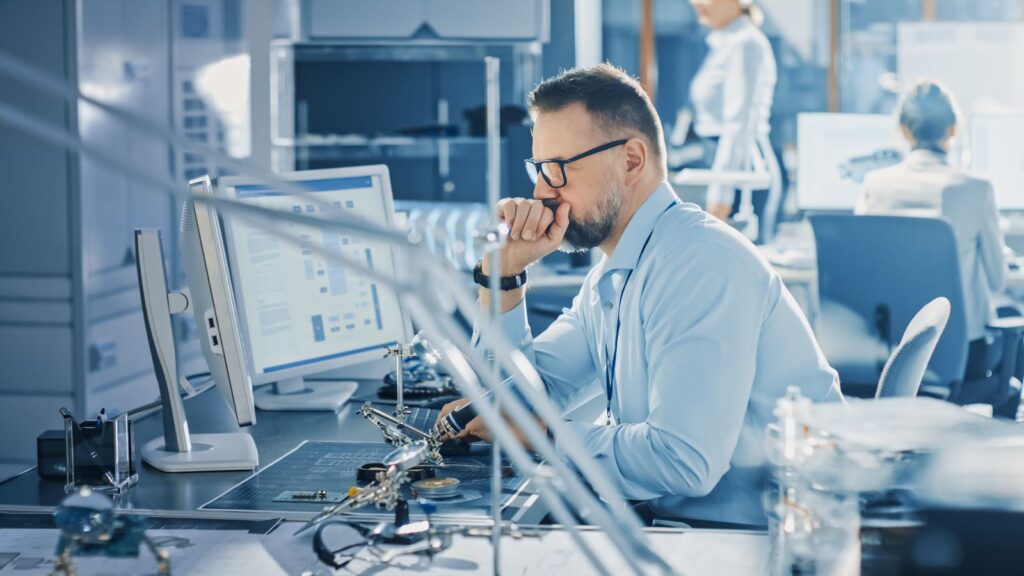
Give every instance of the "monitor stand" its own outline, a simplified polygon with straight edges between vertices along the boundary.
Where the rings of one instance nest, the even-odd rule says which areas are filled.
[[[267,411],[328,411],[337,412],[356,392],[358,385],[356,381],[318,381],[308,384],[300,377],[282,380],[254,390],[254,399],[257,409]]]
[[[189,312],[192,300],[186,292],[169,292],[167,287],[161,239],[158,230],[136,230],[135,234],[138,275],[147,336],[160,392],[162,406],[163,436],[155,438],[142,446],[142,457],[147,464],[165,472],[183,472],[251,470],[258,465],[258,452],[253,438],[245,432],[191,435],[180,393],[176,359],[176,347],[171,326],[171,314]],[[217,386],[224,386],[225,382],[217,382]]]

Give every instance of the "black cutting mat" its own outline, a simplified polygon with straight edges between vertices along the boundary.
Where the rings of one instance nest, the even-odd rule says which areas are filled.
[[[306,441],[294,450],[219,496],[199,508],[207,510],[280,511],[318,513],[325,504],[314,502],[273,502],[274,498],[286,491],[318,491],[345,492],[356,483],[356,471],[362,464],[379,462],[395,448],[384,443],[320,442]],[[470,455],[446,457],[451,469],[438,470],[437,476],[449,476],[459,478],[464,497],[479,494],[478,498],[447,504],[440,500],[430,502],[436,505],[436,514],[481,516],[488,515],[490,508],[490,451],[484,449]],[[503,507],[524,483],[524,479],[519,474],[503,478]],[[356,513],[378,514],[385,512],[369,505]],[[421,510],[411,502],[410,511],[415,515]],[[408,485],[405,485],[406,496],[411,497]]]

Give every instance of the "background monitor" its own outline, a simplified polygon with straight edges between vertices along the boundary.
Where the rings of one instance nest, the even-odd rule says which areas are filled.
[[[970,123],[971,173],[990,182],[994,190],[997,207],[1001,210],[1024,210],[1024,114],[993,114],[972,116]]]
[[[867,172],[897,163],[906,152],[907,145],[899,139],[895,120],[892,115],[876,114],[805,113],[798,115],[798,160],[797,203],[800,210],[835,211],[852,211],[860,194],[863,178]]]
[[[896,70],[904,89],[921,79],[941,82],[956,98],[962,112],[968,116],[998,107],[1024,107],[1024,76],[1020,73],[1024,68],[1024,23],[1011,21],[1001,22],[928,22],[898,22],[897,27]]]
[[[250,371],[254,384],[275,383],[275,388],[256,391],[257,407],[272,409],[338,409],[338,383],[317,382],[307,386],[302,377],[381,358],[384,347],[409,340],[411,330],[396,293],[390,287],[329,259],[315,249],[338,251],[391,277],[397,268],[395,253],[389,244],[353,235],[280,221],[281,230],[301,240],[301,244],[280,237],[244,218],[223,216],[231,274]],[[223,178],[219,183],[219,194],[270,209],[326,217],[333,211],[348,212],[380,225],[393,226],[393,201],[388,170],[385,165],[285,173],[279,176],[296,182],[325,204],[316,204],[242,177]],[[355,390],[345,383],[345,401]]]

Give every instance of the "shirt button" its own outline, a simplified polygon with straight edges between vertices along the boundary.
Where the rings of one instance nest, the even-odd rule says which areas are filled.
[[[604,301],[604,306],[607,310],[611,310],[613,307],[613,305],[611,301],[606,301],[605,303]]]

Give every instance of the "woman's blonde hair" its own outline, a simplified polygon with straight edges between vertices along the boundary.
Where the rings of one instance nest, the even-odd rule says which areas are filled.
[[[752,2],[748,3],[741,3],[741,13],[748,18],[754,26],[761,27],[764,22],[764,14],[761,8]]]

